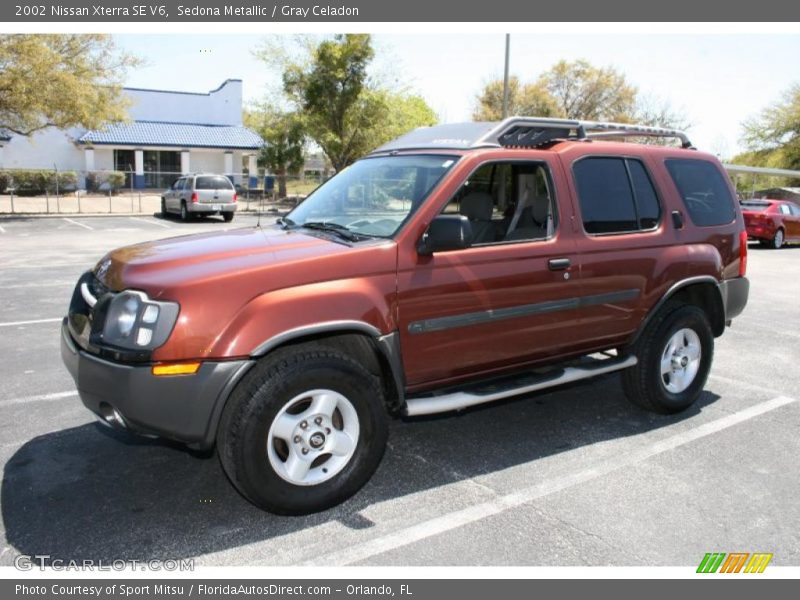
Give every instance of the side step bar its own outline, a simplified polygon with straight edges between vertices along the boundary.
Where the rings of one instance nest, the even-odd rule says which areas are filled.
[[[557,386],[624,369],[636,365],[638,361],[635,356],[629,356],[623,359],[609,359],[598,361],[599,365],[567,367],[558,371],[556,375],[544,376],[532,381],[530,377],[525,378],[525,383],[521,385],[487,393],[481,393],[466,391],[460,391],[439,395],[407,399],[405,414],[409,416],[427,415],[459,410],[472,406],[503,399],[514,396]]]

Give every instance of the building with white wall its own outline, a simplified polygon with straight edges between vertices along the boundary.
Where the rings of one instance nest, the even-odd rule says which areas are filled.
[[[113,170],[127,172],[126,184],[138,189],[167,187],[182,174],[193,172],[224,173],[240,184],[242,168],[246,158],[250,173],[256,173],[256,155],[263,142],[257,134],[242,126],[242,80],[230,79],[207,94],[136,88],[123,88],[124,94],[130,99],[129,122],[110,126],[101,130],[72,129],[68,130],[46,129],[30,137],[0,135],[0,169],[42,169],[75,170],[83,176],[88,172]]]

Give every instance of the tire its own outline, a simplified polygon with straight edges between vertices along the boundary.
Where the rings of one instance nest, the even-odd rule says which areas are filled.
[[[775,235],[771,241],[770,246],[773,249],[777,250],[781,248],[784,244],[785,239],[785,235],[783,229],[778,229]]]
[[[351,357],[334,349],[313,345],[303,345],[278,351],[257,364],[236,387],[224,410],[219,424],[217,449],[224,470],[236,489],[254,505],[276,514],[299,515],[321,511],[339,504],[357,492],[370,478],[377,468],[385,450],[388,434],[388,420],[379,379]]]
[[[234,216],[234,212],[223,212],[222,215],[225,222],[230,222],[233,220]]]
[[[638,357],[638,364],[622,372],[623,389],[628,399],[639,407],[661,414],[673,414],[684,410],[693,404],[703,390],[713,360],[714,338],[706,312],[693,305],[667,303],[654,317],[628,352]]]
[[[182,201],[181,204],[180,213],[180,217],[181,221],[186,222],[189,220],[190,216],[185,201]]]
[[[164,198],[161,198],[161,214],[164,219],[167,215],[166,202]]]

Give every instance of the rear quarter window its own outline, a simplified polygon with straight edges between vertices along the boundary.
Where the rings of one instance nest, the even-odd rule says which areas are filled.
[[[203,176],[201,177],[197,177],[195,181],[195,190],[231,190],[233,187],[229,179],[223,176]]]
[[[698,159],[668,159],[666,163],[667,169],[679,192],[693,223],[699,226],[711,226],[731,223],[735,218],[734,200],[724,177],[713,163]]]

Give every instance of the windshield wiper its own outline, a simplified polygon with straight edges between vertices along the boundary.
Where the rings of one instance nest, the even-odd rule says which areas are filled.
[[[322,231],[332,232],[349,241],[359,241],[363,236],[350,230],[346,226],[333,222],[309,221],[298,226],[300,227]]]
[[[286,217],[279,217],[275,222],[284,229],[289,229],[296,225],[292,220]]]

